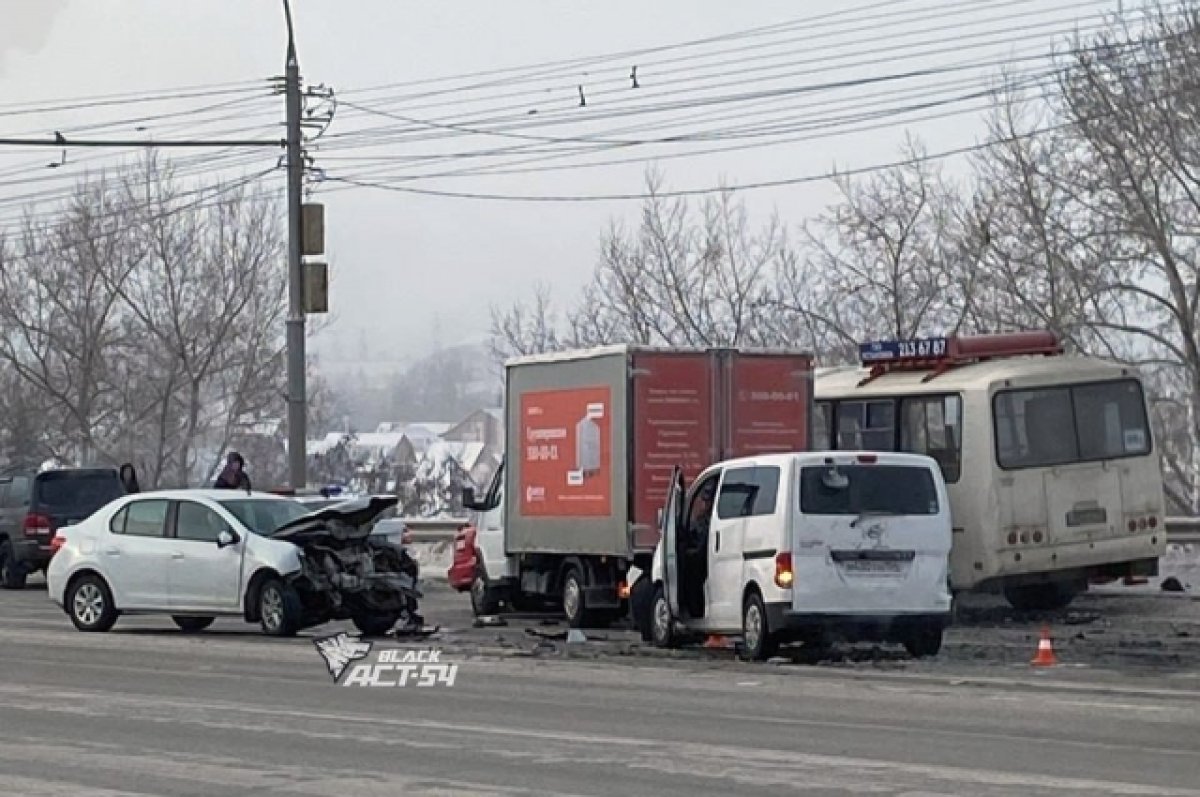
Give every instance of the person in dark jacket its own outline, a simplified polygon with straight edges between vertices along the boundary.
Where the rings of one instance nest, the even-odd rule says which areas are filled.
[[[218,477],[214,485],[215,489],[240,489],[251,492],[251,482],[245,471],[245,460],[238,452],[229,452],[226,465]]]
[[[119,470],[119,478],[127,494],[134,494],[140,492],[140,487],[134,466],[130,463],[124,463]]]

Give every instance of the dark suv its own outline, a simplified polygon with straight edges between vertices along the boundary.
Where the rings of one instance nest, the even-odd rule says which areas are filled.
[[[81,521],[111,501],[124,495],[125,491],[117,471],[112,469],[62,469],[15,473],[0,477],[0,586],[10,589],[23,589],[28,574],[37,570],[45,570],[53,553],[51,541],[58,529]]]

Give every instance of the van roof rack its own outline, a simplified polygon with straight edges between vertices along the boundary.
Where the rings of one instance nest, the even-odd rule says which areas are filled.
[[[1042,330],[998,334],[876,341],[860,344],[860,360],[863,366],[871,368],[869,374],[858,383],[860,387],[887,373],[898,371],[930,370],[922,381],[927,382],[955,367],[995,359],[1020,356],[1055,356],[1063,353],[1063,347],[1054,332]]]

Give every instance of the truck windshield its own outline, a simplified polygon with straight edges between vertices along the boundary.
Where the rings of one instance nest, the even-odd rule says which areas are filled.
[[[997,459],[1003,469],[1042,467],[1150,454],[1151,443],[1141,386],[1134,378],[1114,381],[1068,386],[1002,391],[994,397],[994,413]]]
[[[801,512],[811,515],[933,515],[939,512],[938,494],[932,473],[928,468],[891,465],[838,465],[832,475],[830,466],[802,467],[800,491]]]

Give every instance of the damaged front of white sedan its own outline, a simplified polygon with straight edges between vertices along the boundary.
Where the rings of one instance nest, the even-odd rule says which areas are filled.
[[[380,635],[394,629],[419,628],[423,622],[417,610],[421,594],[418,587],[419,565],[403,545],[398,545],[384,535],[371,534],[376,520],[398,502],[395,497],[372,497],[348,501],[289,522],[268,535],[273,540],[290,543],[300,550],[300,570],[284,577],[278,600],[265,605],[260,598],[260,618],[267,633],[286,633],[336,620],[349,620],[365,635]],[[277,617],[268,622],[270,611]]]

